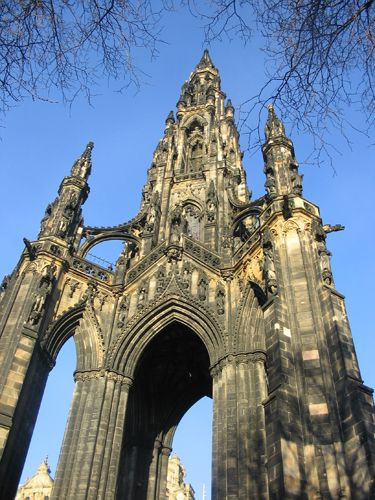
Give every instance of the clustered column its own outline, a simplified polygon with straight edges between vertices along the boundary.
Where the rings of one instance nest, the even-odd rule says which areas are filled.
[[[229,355],[212,368],[214,409],[213,414],[213,449],[212,478],[212,494],[214,499],[267,498],[267,477],[265,459],[265,434],[264,413],[262,402],[267,396],[267,387],[265,367],[266,356],[262,350],[245,354]]]
[[[117,474],[120,458],[126,406],[129,390],[132,384],[131,378],[104,369],[75,373],[75,387],[68,422],[60,455],[52,497],[56,499],[64,498],[77,500],[89,498],[106,499],[115,498]]]

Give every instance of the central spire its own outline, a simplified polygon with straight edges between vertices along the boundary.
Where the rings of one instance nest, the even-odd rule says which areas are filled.
[[[180,97],[177,104],[180,116],[182,116],[180,112],[192,107],[196,108],[198,106],[207,106],[213,110],[215,105],[215,97],[218,92],[221,93],[219,72],[212,62],[211,58],[207,49],[206,48],[199,62],[196,66],[194,70],[190,75],[188,80],[183,84]]]
[[[205,49],[202,56],[200,61],[196,67],[196,69],[204,69],[209,67],[210,68],[215,68],[215,67],[212,62],[208,49]]]

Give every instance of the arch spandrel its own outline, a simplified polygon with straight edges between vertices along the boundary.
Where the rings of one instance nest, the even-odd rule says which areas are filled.
[[[54,361],[62,347],[69,338],[73,336],[76,348],[77,364],[76,370],[86,370],[103,366],[104,356],[104,347],[103,338],[99,323],[92,308],[86,301],[82,302],[72,307],[58,318],[50,327],[44,335],[41,341],[43,348]]]
[[[161,331],[173,322],[177,322],[187,327],[199,336],[207,350],[211,365],[215,364],[225,351],[225,336],[222,328],[207,308],[203,308],[197,300],[172,293],[152,302],[136,321],[129,326],[117,340],[109,352],[107,362],[109,368],[132,377],[137,363],[144,350],[151,340],[155,338]]]

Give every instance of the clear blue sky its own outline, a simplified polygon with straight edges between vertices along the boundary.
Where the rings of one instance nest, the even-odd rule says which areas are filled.
[[[153,62],[143,51],[137,51],[137,63],[148,75],[139,91],[130,88],[125,95],[112,91],[121,85],[103,83],[98,89],[92,106],[79,98],[70,110],[60,104],[26,101],[10,111],[3,121],[0,146],[0,191],[2,211],[2,229],[0,275],[8,274],[16,264],[23,247],[22,238],[35,239],[38,233],[40,222],[47,204],[54,199],[60,182],[89,140],[94,141],[93,170],[90,181],[91,193],[84,207],[85,222],[89,225],[115,225],[133,217],[138,211],[141,192],[154,149],[163,133],[165,117],[175,107],[182,84],[202,55],[202,34],[198,21],[183,13],[167,15],[162,38],[168,42],[160,46],[160,56]],[[335,177],[331,168],[302,164],[309,151],[310,139],[292,135],[304,178],[304,196],[320,206],[324,223],[346,225],[345,231],[328,236],[328,248],[333,252],[332,265],[337,289],[347,297],[347,306],[363,379],[370,386],[375,385],[373,307],[373,285],[375,281],[373,260],[374,232],[370,225],[375,187],[374,150],[365,137],[348,130],[352,140],[352,151],[347,147],[339,136],[331,135],[328,140],[336,145],[339,152],[334,158]],[[74,349],[69,341],[58,358],[58,365],[51,375],[22,480],[34,473],[37,466],[47,453],[54,474],[72,388],[72,372],[74,368]],[[214,63],[220,69],[223,89],[236,107],[258,89],[264,79],[262,52],[259,47],[226,41],[211,46],[210,51]],[[210,431],[211,409],[209,401],[202,401],[183,419],[177,433],[174,449],[182,458],[188,472],[188,478],[201,499],[202,482],[210,483]],[[244,159],[249,185],[256,198],[264,193],[263,162],[259,151],[251,156],[246,154]],[[358,114],[353,110],[348,110],[348,118],[358,123]]]

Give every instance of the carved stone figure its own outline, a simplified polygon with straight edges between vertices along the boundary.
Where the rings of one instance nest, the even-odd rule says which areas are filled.
[[[58,237],[59,235],[62,239],[63,238],[66,236],[68,229],[68,220],[65,218],[61,218],[58,225]]]
[[[300,196],[302,193],[302,187],[303,175],[298,174],[298,164],[294,159],[290,164],[290,172],[291,170],[290,179],[292,187],[292,193]]]
[[[208,284],[207,279],[205,276],[201,276],[201,277],[198,284],[198,299],[203,302],[204,302],[207,300],[208,292]]]
[[[225,313],[225,293],[223,289],[218,289],[218,290],[216,294],[216,306],[217,314],[222,315]]]
[[[181,235],[186,232],[187,226],[186,220],[183,212],[183,208],[181,204],[177,204],[172,212],[170,217],[171,223],[171,229],[170,244],[180,245]]]
[[[159,194],[157,190],[152,196],[151,199],[150,204],[147,215],[145,228],[147,232],[151,232],[154,230],[154,226],[156,221],[160,214],[160,203]]]
[[[338,224],[334,225],[326,224],[322,226],[324,227],[323,228],[324,232],[327,233],[341,231],[345,229],[345,226]]]
[[[90,304],[93,304],[94,300],[98,293],[97,286],[96,282],[93,280],[89,280],[87,287],[81,298],[81,301],[85,301]]]
[[[206,201],[207,213],[207,218],[208,222],[214,222],[216,218],[217,201],[217,197],[213,180],[210,181],[209,189],[207,195]]]
[[[272,174],[268,174],[267,177],[265,184],[265,187],[268,195],[272,197],[272,196],[276,194],[276,182],[274,177]]]
[[[54,263],[51,263],[44,268],[39,282],[39,286],[37,291],[34,296],[34,298],[31,309],[28,319],[28,323],[32,325],[36,325],[40,322],[47,298],[48,298],[52,290],[53,283],[55,276],[56,267]]]
[[[128,297],[124,296],[121,301],[119,307],[118,311],[117,326],[117,327],[121,329],[125,328],[129,305]]]
[[[138,293],[138,301],[137,305],[138,309],[142,309],[145,305],[146,300],[147,292],[146,284],[142,283]]]
[[[268,292],[272,295],[276,294],[277,290],[277,281],[274,262],[274,256],[272,239],[270,231],[266,230],[263,235],[263,251],[264,255],[263,266],[263,279],[265,280],[267,292]]]
[[[333,280],[332,275],[330,261],[331,252],[326,248],[326,234],[322,225],[314,220],[312,227],[313,233],[314,233],[319,257],[319,264],[321,269],[321,273],[323,281],[328,285],[332,285]]]
[[[182,270],[181,279],[181,285],[185,290],[189,290],[191,285],[191,268],[189,264],[190,263],[185,263]]]

